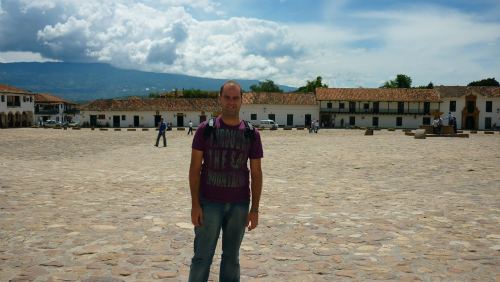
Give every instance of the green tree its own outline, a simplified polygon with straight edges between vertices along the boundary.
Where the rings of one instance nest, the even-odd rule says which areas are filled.
[[[160,93],[158,92],[150,92],[148,97],[151,98],[158,98],[160,97]]]
[[[431,81],[426,87],[425,85],[416,87],[414,88],[423,89],[433,89],[434,87],[433,83]]]
[[[396,78],[393,80],[386,81],[382,87],[380,88],[411,88],[412,80],[410,77],[404,74],[397,74]]]
[[[206,91],[198,89],[186,89],[188,90],[183,90],[183,97],[186,98],[214,98],[218,96],[217,92],[211,91]]]
[[[295,91],[298,92],[302,92],[307,93],[314,92],[316,88],[328,88],[328,85],[322,83],[322,78],[321,76],[317,76],[317,77],[315,80],[307,81],[305,86],[300,87]]]
[[[499,82],[494,78],[486,78],[488,79],[483,79],[478,81],[474,81],[468,84],[468,86],[500,86]]]
[[[397,82],[396,84],[395,80],[388,80],[390,81],[386,81],[383,86],[380,87],[382,88],[398,88],[397,86]]]
[[[260,82],[256,85],[252,85],[250,86],[250,90],[253,92],[280,92],[280,93],[284,91],[278,87],[272,80],[266,80],[261,82]]]

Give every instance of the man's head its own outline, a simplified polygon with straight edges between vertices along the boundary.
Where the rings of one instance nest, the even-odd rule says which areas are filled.
[[[164,118],[161,118],[161,122],[165,121],[164,120]]]
[[[244,94],[243,93],[243,91],[239,83],[233,80],[228,80],[230,81],[227,81],[220,87],[219,96],[222,96],[222,94],[226,87],[233,87],[235,86],[239,88],[240,95]]]
[[[222,85],[220,89],[219,102],[222,108],[222,115],[227,118],[239,118],[239,112],[241,107],[242,101],[242,93],[241,86],[236,82],[231,80],[226,82]]]

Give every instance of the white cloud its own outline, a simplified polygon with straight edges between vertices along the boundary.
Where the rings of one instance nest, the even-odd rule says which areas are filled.
[[[42,57],[39,53],[25,52],[19,52],[15,51],[13,52],[0,52],[0,63],[24,62],[55,62],[58,60],[54,60]]]
[[[450,10],[429,6],[424,9],[420,8],[410,9],[403,13],[399,11],[391,11],[353,14],[353,23],[356,19],[375,23],[373,27],[353,24],[348,27],[337,25],[330,26],[316,25],[298,25],[291,28],[294,37],[304,45],[304,49],[308,51],[299,62],[288,64],[288,69],[294,69],[291,73],[280,72],[277,77],[280,82],[297,85],[320,74],[330,86],[351,87],[361,86],[376,87],[395,74],[404,73],[412,77],[415,85],[425,85],[431,80],[436,84],[465,84],[472,80],[499,75],[500,71],[500,24],[496,22],[483,22],[470,15]]]
[[[221,78],[271,79],[278,83],[299,86],[319,75],[331,86],[353,87],[358,86],[375,87],[399,72],[410,75],[416,85],[427,84],[431,79],[436,84],[462,84],[485,77],[500,76],[500,25],[497,21],[489,22],[474,15],[436,6],[409,6],[403,11],[393,10],[343,13],[347,0],[332,2],[324,7],[323,22],[304,24],[298,23],[285,25],[277,22],[252,18],[235,18],[201,21],[192,15],[199,13],[210,13],[214,17],[224,12],[222,4],[208,0],[132,0],[110,1],[38,0],[0,1],[0,51],[28,52],[3,54],[3,60],[11,60],[16,53],[22,59],[44,60],[48,58],[65,61],[107,62],[119,67]]]

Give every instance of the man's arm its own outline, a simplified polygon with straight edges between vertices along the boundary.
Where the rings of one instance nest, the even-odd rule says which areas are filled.
[[[249,231],[257,227],[258,223],[258,218],[259,206],[262,189],[263,179],[261,165],[261,158],[257,159],[250,159],[251,186],[251,206],[250,211],[247,218],[247,225]]]
[[[192,149],[191,161],[189,173],[189,180],[190,188],[192,203],[191,216],[192,222],[194,226],[199,226],[202,224],[203,216],[200,200],[199,192],[200,190],[200,175],[203,155],[203,151]]]

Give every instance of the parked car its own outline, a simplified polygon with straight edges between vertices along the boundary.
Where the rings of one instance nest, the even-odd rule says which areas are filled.
[[[57,126],[61,126],[61,123],[54,120],[47,120],[43,122],[43,126],[46,127],[50,127],[52,128]]]
[[[72,128],[73,127],[80,127],[80,125],[78,123],[74,122],[67,122],[63,124],[63,128],[65,126]]]
[[[274,121],[269,119],[265,120],[261,120],[259,126],[259,127],[263,128],[278,129],[279,125]]]

